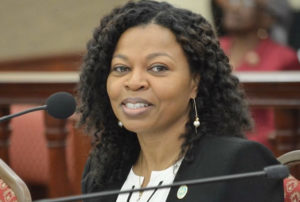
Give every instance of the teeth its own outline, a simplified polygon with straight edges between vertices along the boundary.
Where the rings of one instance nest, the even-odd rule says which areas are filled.
[[[131,109],[135,109],[147,107],[148,105],[149,104],[141,103],[126,103],[126,107]]]

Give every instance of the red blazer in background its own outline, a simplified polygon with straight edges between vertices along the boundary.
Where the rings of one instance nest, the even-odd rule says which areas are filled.
[[[289,47],[279,44],[272,40],[268,38],[267,39],[261,40],[257,47],[246,55],[244,61],[242,61],[240,65],[233,70],[235,71],[270,71],[293,70],[300,70],[300,64],[295,51]],[[269,135],[274,131],[274,115],[272,109],[256,109],[251,109],[251,113],[255,122],[255,127],[253,132],[247,134],[247,138],[261,143],[270,148],[270,144],[268,140]],[[226,55],[230,55],[230,51],[232,44],[232,38],[228,37],[224,37],[220,39],[220,44]]]

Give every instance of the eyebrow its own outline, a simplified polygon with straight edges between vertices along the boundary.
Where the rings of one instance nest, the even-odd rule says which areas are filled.
[[[146,57],[148,58],[146,59],[150,60],[156,57],[163,56],[169,57],[170,59],[174,60],[173,57],[172,58],[169,54],[161,52],[156,52],[158,53],[152,53]]]
[[[119,54],[114,55],[112,58],[118,58],[128,61],[128,57],[124,56],[126,55]]]
[[[168,57],[173,60],[174,60],[173,57],[172,58],[169,54],[161,52],[155,52],[157,53],[152,53],[147,56],[146,58],[147,60],[151,60],[152,59],[160,56],[164,56]],[[121,54],[117,54],[112,57],[114,58],[119,58],[127,61],[129,60],[127,56]]]

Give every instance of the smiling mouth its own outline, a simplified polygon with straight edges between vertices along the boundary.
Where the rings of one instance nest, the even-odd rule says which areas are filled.
[[[151,109],[153,105],[150,103],[142,99],[136,98],[137,99],[132,98],[134,99],[128,99],[124,100],[121,104],[122,109],[125,114],[126,115],[133,118],[135,117],[139,117],[145,114]]]
[[[126,103],[125,106],[126,108],[133,109],[137,109],[144,108],[149,106],[149,104],[143,103]]]

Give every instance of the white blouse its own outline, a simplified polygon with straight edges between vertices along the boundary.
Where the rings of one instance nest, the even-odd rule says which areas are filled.
[[[116,202],[165,202],[167,198],[170,191],[170,188],[165,188],[161,189],[144,191],[141,196],[139,192],[128,193],[124,194],[119,194]],[[147,186],[147,187],[151,187],[156,186],[169,184],[173,183],[174,179],[183,159],[184,158],[182,158],[173,165],[168,168],[164,170],[156,171],[152,171],[151,173],[150,180]],[[121,191],[135,189],[139,189],[143,183],[144,178],[143,176],[139,176],[134,173],[132,167],[131,169],[128,176],[121,189]]]

